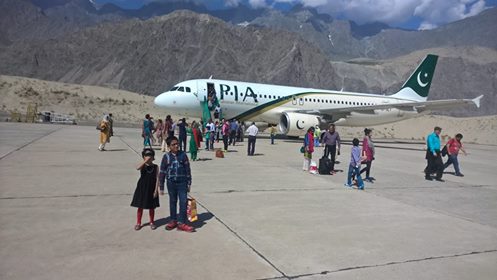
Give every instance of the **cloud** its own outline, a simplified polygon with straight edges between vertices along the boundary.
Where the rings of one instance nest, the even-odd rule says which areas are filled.
[[[486,8],[486,4],[485,0],[292,0],[274,0],[273,2],[284,2],[299,3],[305,6],[316,8],[320,12],[326,13],[355,21],[360,24],[378,21],[393,25],[398,25],[409,21],[414,17],[418,17],[421,23],[420,28],[433,28],[446,23],[462,19],[471,16],[476,15]]]

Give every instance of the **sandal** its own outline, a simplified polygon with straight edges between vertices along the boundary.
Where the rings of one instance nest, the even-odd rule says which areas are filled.
[[[141,229],[141,225],[137,224],[134,226],[135,231],[136,230],[137,231]]]
[[[153,231],[154,230],[158,227],[153,223],[150,223],[150,227]]]

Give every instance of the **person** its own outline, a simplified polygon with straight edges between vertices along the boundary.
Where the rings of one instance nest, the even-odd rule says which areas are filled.
[[[372,177],[370,177],[370,171],[372,162],[374,159],[375,152],[374,148],[374,144],[371,138],[372,136],[372,130],[367,128],[364,129],[365,137],[363,138],[362,149],[362,154],[365,159],[363,163],[367,164],[366,165],[360,172],[360,174],[366,172],[366,176],[364,180],[372,183],[375,179]]]
[[[149,209],[149,217],[150,221],[149,224],[152,230],[156,230],[156,226],[154,223],[155,208],[159,207],[158,188],[158,181],[159,170],[157,165],[153,163],[155,153],[153,149],[149,148],[145,148],[142,152],[143,161],[139,163],[136,169],[140,171],[140,177],[137,183],[131,204],[132,207],[137,207],[137,220],[134,230],[140,230],[142,226],[141,220],[142,222],[143,209]]]
[[[425,169],[425,180],[433,180],[430,173],[436,173],[436,178],[434,179],[441,182],[445,182],[442,178],[443,172],[443,162],[441,157],[440,144],[440,134],[442,129],[440,127],[436,126],[433,133],[429,134],[427,138],[427,149],[425,157],[427,161],[427,165]]]
[[[248,141],[247,152],[248,156],[253,156],[255,151],[255,149],[256,137],[258,133],[258,129],[254,122],[252,122],[251,126],[247,129],[248,137]]]
[[[219,124],[219,121],[216,121],[215,124],[215,139],[216,143],[219,143],[220,130],[221,130],[222,125]]]
[[[229,128],[230,129],[229,121],[227,120],[222,119],[223,126],[222,126],[221,130],[224,147],[224,148],[223,152],[227,152],[228,148]]]
[[[276,125],[271,125],[270,129],[270,133],[271,145],[274,145],[274,141],[276,133]]]
[[[151,139],[150,141],[151,130],[150,115],[148,114],[146,114],[142,124],[142,136],[144,139],[144,143],[143,141],[144,148],[148,146],[151,148]]]
[[[164,121],[164,128],[162,139],[161,150],[162,152],[166,152],[167,150],[166,140],[169,136],[170,138],[170,132],[172,124],[172,120],[170,115],[167,115],[165,120]]]
[[[359,140],[355,137],[352,142],[353,146],[351,150],[351,158],[348,170],[347,181],[344,185],[347,187],[352,187],[352,178],[354,175],[356,176],[357,184],[359,190],[363,190],[364,188],[364,183],[361,177],[360,173],[360,169],[361,161],[365,158],[361,158],[361,150],[359,147]]]
[[[236,133],[238,129],[238,124],[236,120],[237,119],[232,119],[230,125],[229,144],[235,146],[236,144]]]
[[[307,131],[307,132],[304,138],[304,154],[303,171],[308,171],[310,166],[312,157],[312,153],[314,152],[314,127],[310,127]]]
[[[186,151],[186,146],[187,136],[186,127],[187,125],[186,120],[187,119],[183,118],[179,121],[178,120],[177,128],[178,126],[179,145],[180,151]]]
[[[179,142],[177,137],[173,136],[167,139],[166,142],[169,147],[170,151],[164,154],[161,163],[159,181],[160,194],[164,196],[164,183],[166,183],[169,196],[170,212],[170,220],[166,225],[166,230],[171,230],[175,228],[180,231],[193,232],[194,228],[187,224],[187,193],[190,192],[192,179],[188,157],[184,151],[179,151]],[[177,209],[178,199],[179,201],[179,214],[178,216]]]
[[[108,114],[109,118],[109,120],[108,118],[110,128],[109,129],[109,136],[107,140],[107,143],[110,143],[110,138],[114,135],[113,130],[113,120],[112,116],[113,117],[112,113],[110,113]]]
[[[245,124],[245,122],[240,122],[238,125],[238,130],[240,133],[240,140],[237,142],[243,143],[245,139],[244,140],[245,136],[245,131],[247,127]]]
[[[155,124],[153,120],[153,118],[151,115],[149,119],[150,132],[150,136],[151,144],[154,145],[155,145],[156,140],[154,136],[155,130]]]
[[[448,159],[446,163],[444,165],[444,169],[445,169],[452,164],[453,164],[455,172],[455,176],[464,177],[464,176],[460,171],[458,160],[458,155],[460,150],[461,151],[466,155],[467,155],[466,151],[463,148],[461,141],[463,137],[463,135],[459,133],[455,135],[455,138],[450,139],[446,145],[447,147],[447,151]]]
[[[329,130],[325,132],[323,137],[322,139],[322,143],[325,144],[325,149],[324,156],[326,157],[330,156],[331,160],[331,175],[335,174],[334,166],[335,164],[335,159],[336,155],[340,155],[340,142],[341,144],[339,133],[335,131],[335,126],[336,125],[332,124],[329,126]]]
[[[211,133],[211,127],[210,123],[211,123],[210,119],[209,119],[206,124],[204,129],[205,145],[205,149],[208,151],[210,149]]]
[[[215,108],[214,117],[214,118],[219,120],[219,119],[221,115],[221,108],[219,104],[217,104]]]
[[[101,151],[105,151],[105,146],[108,140],[110,133],[110,125],[108,119],[109,119],[108,115],[104,115],[103,119],[101,120],[99,124],[100,132],[100,144],[98,150]]]
[[[197,159],[197,154],[198,148],[196,138],[197,133],[193,131],[196,130],[196,123],[194,120],[191,124],[191,127],[187,127],[186,129],[188,134],[190,138],[189,143],[189,151],[191,156],[191,160],[194,161]]]
[[[155,128],[157,139],[158,144],[161,145],[163,142],[164,128],[164,124],[162,119],[158,119],[158,120],[157,124]]]
[[[319,125],[317,125],[315,126],[314,137],[314,143],[315,147],[319,147],[320,142],[319,144],[319,142],[321,133],[321,128],[320,130]]]
[[[209,127],[209,134],[210,138],[209,145],[210,150],[214,150],[214,144],[215,138],[216,126],[213,122],[210,118],[207,124],[208,129]]]

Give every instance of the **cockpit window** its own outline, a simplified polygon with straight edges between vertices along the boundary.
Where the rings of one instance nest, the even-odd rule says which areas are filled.
[[[187,92],[191,92],[191,89],[189,87],[185,87],[186,91]]]
[[[175,86],[176,87],[171,88],[169,91],[173,92],[171,91],[175,91],[179,88]]]
[[[178,91],[184,92],[184,87],[180,87],[179,86]]]

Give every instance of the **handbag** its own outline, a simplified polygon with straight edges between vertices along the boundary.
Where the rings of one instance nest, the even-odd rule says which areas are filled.
[[[197,212],[196,201],[193,197],[189,197],[188,199],[187,210],[187,215],[189,222],[193,222],[198,220]]]
[[[305,153],[305,148],[303,145],[300,149],[300,153]]]
[[[445,145],[442,150],[441,153],[441,154],[443,157],[447,155],[448,153],[447,149],[447,145]]]

